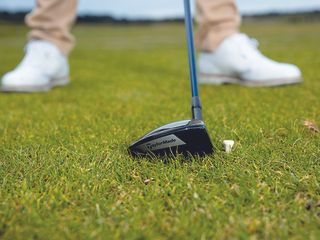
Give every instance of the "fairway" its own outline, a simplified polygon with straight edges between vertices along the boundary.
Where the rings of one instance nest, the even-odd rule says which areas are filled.
[[[129,157],[126,150],[129,144],[150,130],[173,121],[190,118],[190,99],[187,54],[183,24],[158,24],[141,26],[93,25],[78,25],[74,32],[79,42],[70,59],[72,84],[65,88],[60,88],[46,94],[0,94],[0,239],[281,239],[320,239],[320,134],[314,133],[303,126],[303,120],[310,120],[320,124],[320,22],[296,23],[262,21],[245,23],[243,30],[251,36],[259,39],[263,53],[277,60],[294,63],[301,67],[306,82],[302,85],[276,88],[252,89],[236,86],[200,86],[204,110],[204,118],[213,141],[218,150],[214,156],[201,159],[184,160],[179,158],[165,162],[158,159],[149,160],[145,159],[137,160]],[[0,75],[16,65],[23,55],[22,49],[27,29],[20,25],[12,25],[1,23],[0,28]],[[224,139],[236,140],[236,149],[228,155],[222,151],[221,146]]]

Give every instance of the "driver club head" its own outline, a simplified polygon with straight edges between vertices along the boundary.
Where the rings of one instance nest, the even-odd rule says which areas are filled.
[[[179,154],[186,156],[190,155],[193,156],[203,156],[212,154],[214,152],[214,148],[208,133],[205,125],[203,121],[199,120],[187,120],[185,121],[175,122],[161,127],[154,130],[147,134],[137,141],[132,144],[128,149],[130,154],[135,157],[170,156],[175,156]]]

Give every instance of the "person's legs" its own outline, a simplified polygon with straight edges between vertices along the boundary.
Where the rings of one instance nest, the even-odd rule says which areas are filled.
[[[37,0],[37,5],[36,9],[29,14],[26,18],[26,23],[31,29],[29,35],[29,39],[39,39],[48,41],[54,44],[66,55],[68,55],[74,46],[75,41],[73,36],[71,35],[70,31],[75,21],[76,17],[77,0]]]
[[[47,91],[56,86],[63,86],[69,83],[69,74],[68,55],[74,46],[74,39],[70,32],[72,26],[76,17],[76,12],[77,0],[38,0],[36,9],[26,17],[26,23],[31,29],[29,36],[29,41],[26,47],[26,51],[25,56],[21,63],[12,71],[4,75],[1,81],[1,90],[11,92],[32,92]]]
[[[197,0],[196,5],[197,10],[197,14],[196,18],[199,25],[199,28],[197,36],[197,40],[199,47],[202,51],[211,51],[217,48],[221,42],[228,37],[238,32],[240,25],[241,21],[241,17],[239,14],[235,0]]]
[[[269,59],[259,52],[257,45],[257,41],[253,41],[244,34],[239,33],[239,27],[241,22],[241,18],[237,9],[236,0],[197,0],[197,20],[199,24],[198,38],[197,40],[200,51],[198,64],[200,75],[199,82],[205,84],[218,84],[233,83],[248,86],[274,86],[292,84],[301,82],[301,72],[295,65],[279,63]]]

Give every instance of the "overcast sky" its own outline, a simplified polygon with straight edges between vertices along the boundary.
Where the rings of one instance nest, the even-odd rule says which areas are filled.
[[[153,17],[158,18],[172,16],[181,16],[183,12],[182,4],[183,0],[115,0],[80,0],[79,9],[79,13],[106,14],[111,14],[118,17],[129,17],[133,18],[146,17]],[[320,10],[320,0],[238,0],[239,6],[242,13],[257,13],[275,11],[285,12],[290,11],[315,10]],[[34,5],[36,0],[0,0],[0,10],[7,10],[11,11],[24,10],[30,10]]]

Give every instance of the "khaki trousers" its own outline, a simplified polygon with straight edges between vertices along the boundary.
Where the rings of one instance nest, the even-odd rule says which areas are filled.
[[[37,6],[26,18],[26,23],[31,29],[29,35],[29,39],[43,39],[51,42],[58,46],[61,51],[66,55],[70,53],[75,44],[75,40],[70,32],[76,18],[77,0],[37,0]],[[235,0],[196,0],[197,14],[196,19],[199,25],[199,30],[197,36],[197,43],[201,51],[212,51],[227,37],[237,32],[241,21],[237,8]]]

